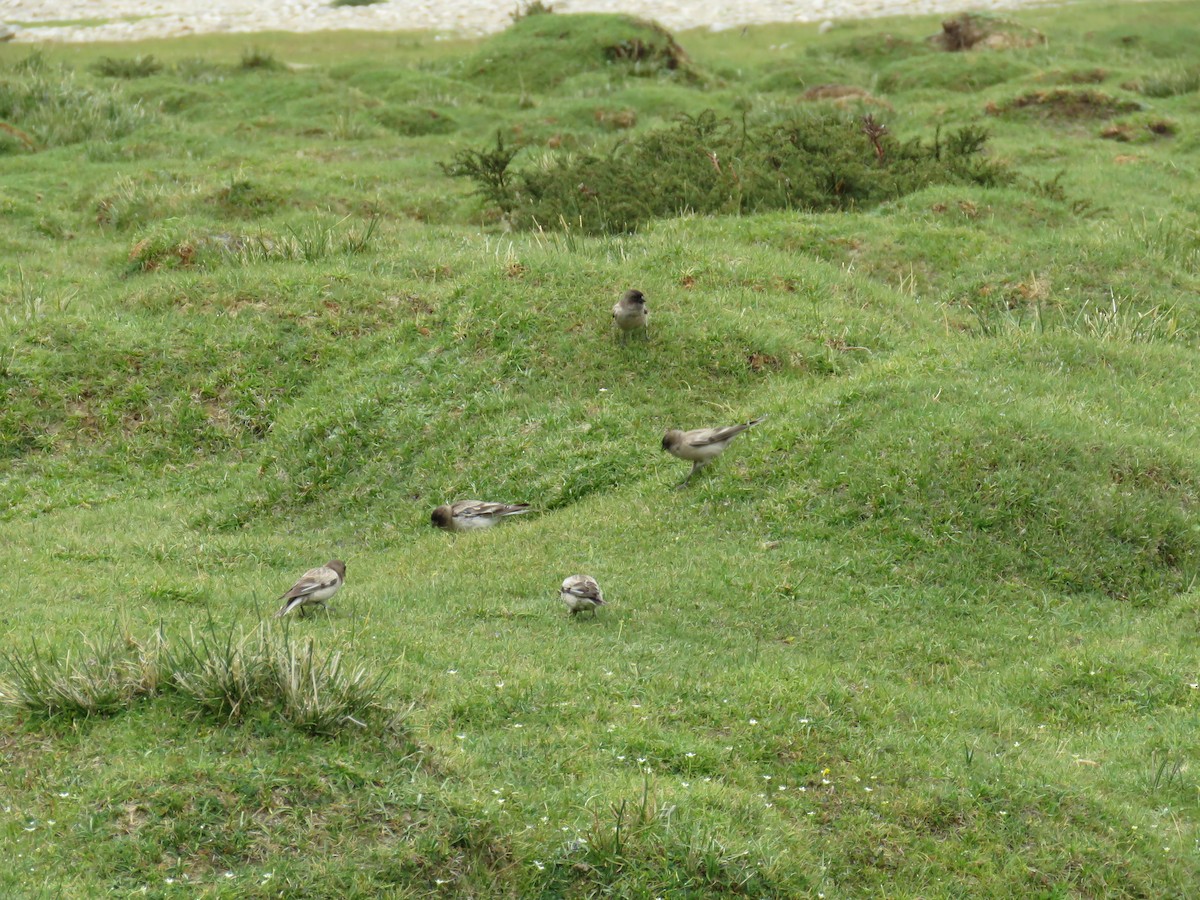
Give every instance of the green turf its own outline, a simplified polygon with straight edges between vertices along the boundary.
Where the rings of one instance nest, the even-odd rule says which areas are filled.
[[[1200,447],[1200,121],[1194,53],[1200,4],[1191,1],[1031,10],[1015,17],[1048,39],[1032,47],[945,54],[925,43],[939,21],[910,19],[675,34],[615,18],[535,15],[482,42],[409,34],[227,35],[121,45],[0,46],[0,691],[0,896],[305,897],[1191,897],[1200,881],[1200,669],[1197,662]],[[985,155],[1005,181],[908,184],[871,208],[649,218],[625,234],[567,218],[527,228],[441,167],[503,139],[520,170],[615,158],[708,111],[747,129],[870,113],[899,145],[986,127]],[[266,635],[380,681],[381,715],[314,730],[274,683],[251,685],[241,706],[203,697],[202,660],[240,659],[222,643]],[[680,492],[688,466],[659,449],[665,428],[726,424],[769,415]],[[260,625],[298,574],[335,556],[348,563],[333,612]],[[531,503],[538,511],[479,534],[447,535],[428,524],[436,504],[467,498]],[[649,340],[616,341],[608,309],[628,286],[647,294]],[[609,604],[594,619],[567,616],[557,585],[579,571],[598,578]],[[56,703],[15,704],[14,685],[38,680],[101,698],[91,715]],[[861,90],[846,100],[804,98],[831,82]]]

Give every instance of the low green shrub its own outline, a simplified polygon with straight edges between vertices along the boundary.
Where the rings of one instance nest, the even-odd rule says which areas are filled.
[[[520,170],[510,170],[518,150],[505,146],[499,134],[494,149],[460,151],[443,169],[447,175],[475,180],[478,193],[522,228],[557,227],[563,222],[577,223],[590,233],[627,233],[650,219],[687,214],[750,214],[778,209],[849,210],[872,206],[936,183],[995,184],[1010,182],[1012,176],[1004,166],[982,155],[988,133],[970,125],[927,143],[917,140],[901,142],[870,116],[859,119],[828,112],[799,115],[787,122],[747,126],[709,111],[694,117],[685,116],[673,127],[650,132],[612,146],[608,151],[551,157]]]

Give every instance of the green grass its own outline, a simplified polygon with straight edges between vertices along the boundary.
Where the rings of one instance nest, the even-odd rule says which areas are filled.
[[[1190,897],[1200,877],[1197,560],[1200,549],[1200,205],[1197,201],[1196,2],[1026,10],[1019,19],[1049,39],[1036,47],[948,55],[928,46],[935,18],[674,35],[616,17],[524,16],[507,33],[475,43],[404,34],[230,35],[120,45],[0,46],[0,569],[6,589],[0,616],[0,896],[43,896],[978,897]],[[626,180],[670,194],[678,171],[700,186],[705,166],[657,171],[644,153],[709,113],[725,130],[712,177],[727,199],[757,152],[737,140],[799,121],[836,123],[865,188],[878,190],[889,154],[985,128],[981,159],[1004,179],[923,179],[865,203],[812,211],[666,202],[627,230],[565,214],[531,227],[442,167],[503,143],[517,173],[571,173],[580,160],[632,160]],[[689,467],[658,449],[665,428],[731,423],[769,415],[683,491],[671,490]],[[300,572],[336,556],[349,565],[333,611],[263,625]],[[449,536],[428,526],[432,507],[458,497],[531,502],[538,511],[484,533]],[[649,341],[616,342],[607,311],[627,286],[645,291],[652,316]],[[576,571],[597,577],[608,601],[594,621],[567,617],[557,586]],[[838,100],[804,99],[831,82],[863,90]],[[881,154],[861,127],[866,113],[889,129]]]

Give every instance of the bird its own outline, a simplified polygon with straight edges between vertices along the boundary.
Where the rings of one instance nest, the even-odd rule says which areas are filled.
[[[431,521],[434,526],[450,531],[459,532],[487,528],[496,524],[500,519],[529,511],[529,505],[524,503],[514,504],[493,503],[474,500],[463,500],[437,507],[431,514]]]
[[[296,609],[315,604],[325,607],[325,602],[337,593],[344,583],[346,566],[342,560],[334,559],[324,565],[310,569],[303,574],[288,591],[278,598],[284,601],[283,607],[274,615],[278,618],[284,616]]]
[[[691,478],[698,470],[724,452],[736,437],[765,419],[765,415],[740,424],[716,428],[704,428],[687,431],[668,430],[662,440],[662,448],[676,457],[694,462],[693,467],[686,478],[676,487],[681,488],[687,485]]]
[[[641,328],[643,335],[648,335],[648,314],[643,293],[635,288],[625,291],[622,297],[612,308],[613,323],[622,339],[626,338],[632,333]]]
[[[600,586],[593,577],[585,575],[572,575],[564,580],[560,589],[560,597],[569,609],[572,617],[580,611],[589,610],[596,616],[596,608],[605,604]]]

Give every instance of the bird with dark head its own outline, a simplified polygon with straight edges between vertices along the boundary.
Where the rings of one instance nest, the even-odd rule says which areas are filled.
[[[503,518],[528,512],[530,508],[528,504],[514,504],[492,503],[475,500],[463,500],[437,507],[431,514],[431,521],[434,526],[449,531],[457,532],[477,530],[493,526]]]
[[[626,290],[622,297],[612,308],[612,319],[621,339],[625,340],[633,333],[640,331],[643,336],[648,336],[648,315],[645,298],[641,291],[634,289]]]

